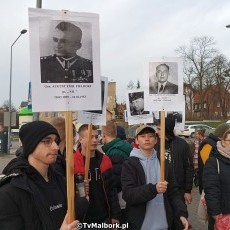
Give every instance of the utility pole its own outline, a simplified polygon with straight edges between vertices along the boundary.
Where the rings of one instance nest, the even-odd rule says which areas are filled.
[[[42,0],[37,0],[36,7],[37,8],[42,8]]]

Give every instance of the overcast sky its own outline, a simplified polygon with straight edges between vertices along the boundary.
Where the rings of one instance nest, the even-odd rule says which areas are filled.
[[[129,81],[132,80],[136,84],[138,78],[142,83],[144,68],[144,63],[145,57],[176,57],[175,49],[181,45],[188,45],[190,40],[194,37],[206,35],[215,37],[217,48],[230,59],[230,30],[225,27],[230,21],[230,0],[170,0],[166,1],[158,0],[81,0],[43,0],[42,5],[44,9],[60,10],[64,9],[76,12],[83,12],[98,13],[100,18],[100,41],[101,63],[101,75],[109,79],[117,82],[118,102],[125,101],[125,92]],[[1,33],[0,42],[1,46],[0,67],[1,84],[0,97],[0,105],[9,98],[10,56],[10,47],[19,34],[22,29],[28,29],[28,7],[36,8],[36,0],[8,0],[1,3]],[[27,100],[30,68],[29,57],[29,34],[27,31],[17,42],[13,47],[13,52],[12,93],[12,102],[17,108],[23,100]]]

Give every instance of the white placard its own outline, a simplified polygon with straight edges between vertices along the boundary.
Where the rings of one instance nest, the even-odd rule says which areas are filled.
[[[87,124],[91,123],[95,125],[106,125],[106,106],[108,94],[108,78],[104,77],[101,77],[101,100],[102,108],[101,110],[91,111],[79,111],[78,116],[78,121],[83,124]]]
[[[145,105],[147,110],[162,111],[162,110],[173,111],[178,111],[182,110],[181,102],[184,101],[183,90],[183,66],[181,58],[173,57],[163,57],[159,58],[147,58],[145,62],[144,80],[145,90]]]
[[[99,23],[99,15],[91,13],[81,13],[65,11],[59,11],[39,9],[33,9],[29,8],[29,15],[30,45],[30,59],[33,108],[33,112],[46,111],[75,111],[93,109],[97,110],[101,107],[100,103],[101,91],[100,68]]]
[[[142,90],[131,90],[133,91],[128,91],[126,97],[127,112],[128,118],[128,124],[130,125],[134,124],[147,123],[153,123],[153,117],[152,112],[147,111],[145,110],[144,97],[144,91]]]

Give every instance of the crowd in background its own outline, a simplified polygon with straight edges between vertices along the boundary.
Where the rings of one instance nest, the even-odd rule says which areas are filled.
[[[6,176],[0,181],[0,229],[76,229],[79,222],[83,223],[112,224],[113,228],[123,226],[129,229],[157,230],[176,229],[187,229],[192,228],[187,219],[189,214],[186,207],[193,202],[191,192],[194,185],[199,187],[200,194],[204,191],[208,217],[208,229],[217,228],[227,218],[230,213],[229,187],[230,183],[228,175],[230,162],[230,127],[226,124],[219,125],[214,132],[205,137],[205,130],[197,130],[194,142],[189,145],[184,138],[179,137],[174,134],[175,120],[171,118],[165,118],[165,178],[161,178],[160,154],[161,150],[161,122],[157,122],[156,131],[152,126],[141,125],[136,129],[134,143],[130,144],[127,140],[125,129],[111,121],[107,122],[101,129],[102,146],[98,147],[98,132],[96,126],[92,126],[91,141],[88,137],[89,125],[84,124],[77,130],[73,124],[73,152],[76,193],[75,197],[76,213],[76,220],[69,224],[66,214],[67,210],[66,179],[66,140],[65,119],[61,117],[56,117],[49,123],[41,121],[34,121],[21,127],[19,134],[22,145],[16,152],[16,157],[4,168],[3,172]],[[85,158],[90,141],[90,159],[88,175],[85,175]],[[80,177],[84,178],[83,183],[83,194],[79,189],[77,181]],[[82,229],[94,229],[89,225],[84,225]]]

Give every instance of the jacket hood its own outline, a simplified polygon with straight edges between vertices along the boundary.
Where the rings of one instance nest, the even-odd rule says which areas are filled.
[[[211,140],[211,141],[215,141],[215,142],[219,141],[219,138],[212,133],[211,133],[207,136],[208,137],[203,140],[203,141],[207,141],[207,142]]]
[[[218,137],[214,136],[215,135],[211,133],[204,139],[203,140],[200,145],[199,148],[201,150],[205,144],[208,144],[212,146],[212,148],[215,148],[216,146],[217,141],[219,141]]]
[[[115,138],[115,139],[108,143],[103,146],[102,145],[102,149],[106,154],[107,155],[109,156],[114,155],[110,153],[110,152],[112,148],[114,152],[114,149],[117,149],[120,154],[121,152],[123,156],[127,158],[127,156],[128,158],[132,149],[131,145],[127,142],[123,140],[122,140],[119,138]]]
[[[12,173],[22,173],[22,172],[31,170],[32,166],[31,168],[28,162],[24,157],[20,156],[19,157],[12,159],[3,170],[2,173],[6,175],[8,175]]]
[[[141,160],[145,160],[144,161],[148,159],[150,157],[145,156],[141,151],[140,149],[136,149],[136,148],[132,150],[130,154],[130,156],[135,157],[136,157]],[[156,150],[153,149],[152,153],[153,153],[150,158],[153,158],[151,157],[156,156]]]
[[[168,116],[165,120],[165,133],[166,137],[170,140],[169,141],[173,139],[174,139],[175,135],[174,133],[175,123],[175,119],[173,118],[168,118]]]

